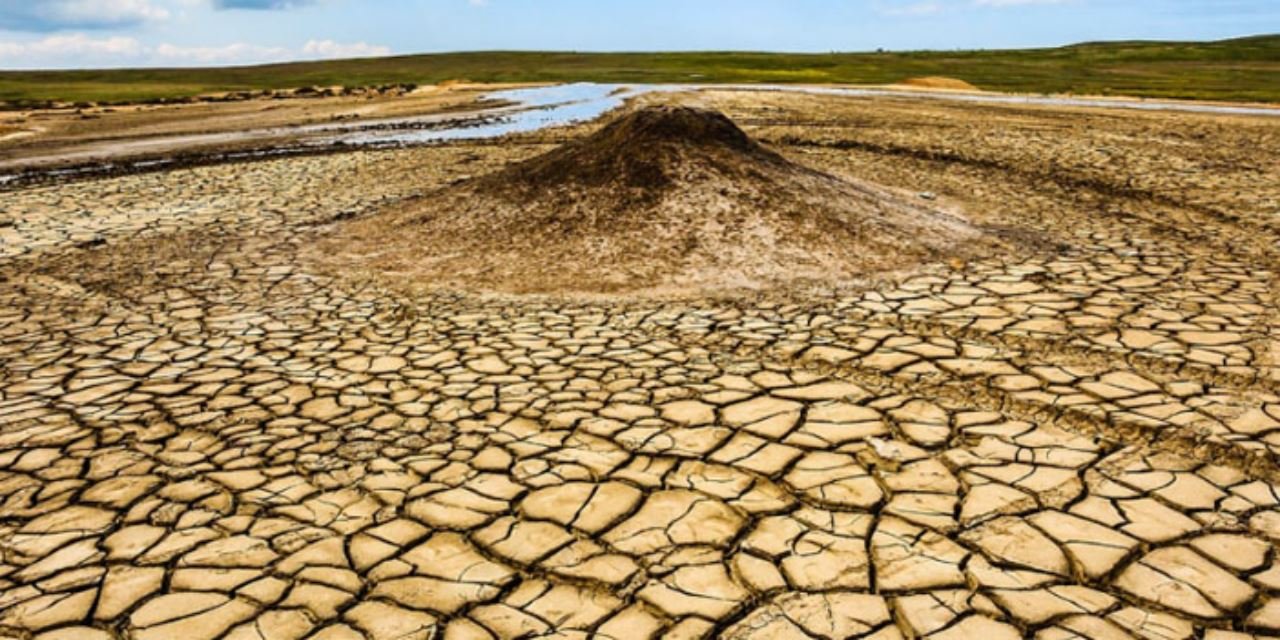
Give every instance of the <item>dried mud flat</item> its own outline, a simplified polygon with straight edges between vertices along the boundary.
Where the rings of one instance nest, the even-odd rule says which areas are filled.
[[[685,99],[722,111],[787,161],[961,211],[976,226],[1014,240],[1008,250],[927,265],[862,289],[781,291],[721,298],[538,297],[417,290],[375,273],[333,278],[300,257],[349,223],[592,133],[590,126],[501,142],[303,157],[77,182],[3,193],[0,250],[0,637],[62,639],[726,638],[1248,638],[1280,633],[1280,324],[1275,267],[1280,216],[1280,125],[1246,117],[1126,113],[712,92]]]

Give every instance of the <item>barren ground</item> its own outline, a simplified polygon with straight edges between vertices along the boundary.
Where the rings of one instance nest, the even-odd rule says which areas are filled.
[[[299,141],[297,127],[373,123],[383,119],[446,113],[474,108],[477,97],[507,85],[457,85],[423,87],[406,94],[366,94],[163,105],[131,105],[0,112],[0,168],[6,172],[24,168],[70,166],[92,161],[114,161],[139,156],[160,157],[191,153],[265,148]],[[250,131],[256,134],[247,140],[237,134]]]
[[[684,297],[521,296],[412,285],[382,272],[332,273],[304,254],[351,223],[594,132],[594,124],[502,141],[223,164],[0,192],[0,636],[46,640],[272,638],[356,639],[570,637],[633,638],[1113,638],[1230,640],[1280,634],[1280,291],[1276,275],[1280,217],[1280,125],[1274,119],[712,92],[678,98],[720,111],[795,164],[897,190],[1019,240],[1012,250],[929,264],[854,286]]]

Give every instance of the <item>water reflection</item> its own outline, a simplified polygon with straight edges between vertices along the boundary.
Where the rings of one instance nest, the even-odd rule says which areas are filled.
[[[505,90],[487,94],[481,101],[515,105],[508,107],[486,110],[476,117],[443,122],[419,119],[382,123],[383,128],[346,134],[336,139],[357,146],[407,145],[449,141],[493,138],[509,134],[531,132],[550,127],[591,121],[623,105],[627,99],[643,93],[659,90],[657,86],[636,87],[612,84],[577,83],[573,84]]]
[[[365,122],[360,130],[345,132],[328,140],[359,146],[406,145],[493,138],[509,134],[531,132],[550,127],[591,121],[623,105],[626,100],[646,93],[721,90],[801,93],[862,98],[889,97],[978,103],[1128,109],[1238,115],[1280,116],[1279,108],[1187,103],[1170,101],[917,91],[875,88],[765,85],[637,85],[575,83],[498,91],[486,95],[481,100],[506,105],[481,111],[469,117],[445,119],[433,116],[386,121],[371,125]],[[329,130],[343,130],[342,126],[330,126]]]

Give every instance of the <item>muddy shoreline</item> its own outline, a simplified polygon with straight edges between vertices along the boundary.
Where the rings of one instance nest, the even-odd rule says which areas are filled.
[[[317,140],[310,136],[292,135],[272,142],[268,145],[258,141],[247,141],[242,144],[214,145],[198,150],[156,154],[145,154],[112,160],[108,159],[85,162],[65,161],[4,174],[0,168],[0,192],[40,185],[56,184],[64,182],[158,172],[229,163],[248,163],[282,158],[346,153],[356,150],[378,151],[402,148],[409,145],[401,143],[355,145],[341,140]],[[494,116],[474,116],[435,124],[435,128],[453,129],[482,127],[492,123]],[[430,130],[433,125],[382,125],[372,124],[354,130],[362,131],[411,130]],[[502,144],[498,141],[482,139],[452,143],[466,145]]]
[[[971,103],[979,108],[995,106],[1092,111],[1123,110],[1157,113],[1165,111],[1228,117],[1268,117],[1280,115],[1280,108],[1171,101],[1007,95],[965,91],[900,88],[702,85],[644,86],[579,84],[515,88],[468,86],[465,101],[432,102],[405,115],[364,120],[355,115],[331,114],[327,122],[297,122],[269,129],[228,129],[219,133],[196,133],[174,136],[160,134],[137,137],[113,135],[112,139],[73,138],[65,142],[41,143],[35,130],[21,130],[7,134],[10,146],[0,145],[0,192],[40,184],[231,162],[246,162],[288,156],[340,153],[360,148],[373,150],[449,142],[458,138],[497,138],[508,133],[529,133],[545,128],[590,121],[628,102],[652,93],[727,92],[829,96],[854,100],[927,101]],[[503,123],[524,119],[534,113],[534,120],[503,127]],[[252,100],[233,103],[235,108],[245,108]],[[28,118],[45,119],[49,114],[32,113]],[[406,99],[402,96],[381,99],[381,103]],[[217,108],[217,103],[200,103],[201,107]],[[153,146],[164,151],[135,151]],[[541,121],[535,121],[539,112],[548,113]]]

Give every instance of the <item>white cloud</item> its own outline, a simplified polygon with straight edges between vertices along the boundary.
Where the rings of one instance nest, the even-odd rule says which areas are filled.
[[[304,45],[302,52],[306,57],[319,58],[344,58],[377,57],[390,55],[392,51],[388,47],[360,42],[344,44],[329,40],[311,40]]]
[[[139,22],[166,20],[170,14],[166,8],[153,5],[150,0],[57,0],[53,2],[46,2],[45,6],[54,7],[57,14],[70,21],[94,21],[113,24],[133,24]]]
[[[53,31],[65,29],[106,29],[132,26],[146,22],[166,20],[171,14],[165,7],[156,5],[152,0],[0,0],[0,28],[22,31]]]
[[[279,47],[268,47],[242,43],[233,43],[225,46],[209,47],[188,47],[169,44],[160,44],[150,51],[152,58],[176,64],[208,65],[281,61],[289,59],[292,53],[290,49]]]
[[[52,35],[36,41],[24,43],[0,42],[0,62],[5,62],[11,59],[57,57],[127,57],[139,55],[145,49],[141,43],[135,39],[127,37],[112,37],[97,39],[78,33],[67,35]]]
[[[35,40],[20,42],[0,42],[0,68],[124,67],[131,66],[199,66],[266,63],[293,60],[384,56],[392,53],[388,47],[361,42],[343,43],[330,40],[313,40],[298,48],[260,45],[240,42],[217,46],[189,46],[170,44],[146,45],[134,38],[121,36],[97,38],[81,33],[51,35]]]
[[[892,16],[922,16],[938,14],[945,10],[945,6],[941,2],[930,0],[914,2],[904,4],[878,4],[876,8],[877,12],[883,15]]]

